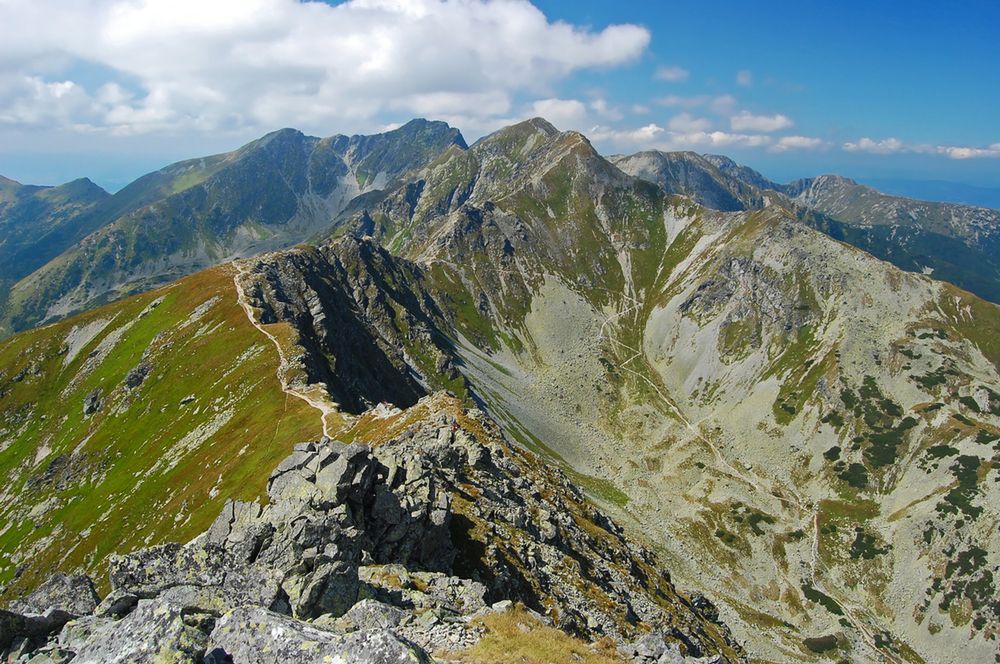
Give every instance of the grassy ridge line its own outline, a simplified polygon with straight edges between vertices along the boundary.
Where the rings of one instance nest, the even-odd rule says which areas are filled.
[[[239,305],[230,270],[215,268],[190,276],[171,286],[121,301],[48,327],[15,336],[0,345],[0,474],[0,582],[5,583],[0,598],[11,598],[32,587],[54,570],[85,570],[103,581],[105,556],[169,540],[182,541],[201,532],[214,519],[226,498],[253,499],[263,495],[268,473],[296,442],[317,438],[321,431],[313,407],[298,399],[288,399],[278,378],[281,357],[257,332]],[[68,362],[71,332],[103,326]],[[127,388],[124,378],[145,363],[150,368],[143,383]],[[85,416],[84,400],[97,393],[102,407]]]
[[[253,308],[248,301],[241,281],[248,277],[245,265],[239,260],[231,264],[235,272],[233,280],[238,302],[252,326],[273,343],[279,357],[279,364],[276,373],[282,391],[303,401],[320,412],[323,436],[332,437],[333,433],[329,421],[330,415],[341,419],[336,407],[330,400],[323,385],[313,385],[303,386],[295,384],[287,377],[293,368],[289,362],[279,338],[258,321]],[[271,327],[283,327],[280,323]]]

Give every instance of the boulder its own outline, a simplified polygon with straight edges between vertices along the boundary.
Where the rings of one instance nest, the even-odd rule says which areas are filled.
[[[185,608],[194,608],[219,615],[232,608],[245,604],[273,607],[282,595],[280,574],[273,569],[256,565],[246,565],[234,559],[233,555],[222,547],[214,544],[192,545],[167,544],[120,556],[113,556],[109,562],[111,583],[115,593],[149,599],[155,597]]]
[[[354,631],[370,629],[392,629],[397,627],[405,620],[409,618],[411,614],[396,607],[373,599],[363,599],[350,608],[339,623],[348,631]]]
[[[85,396],[83,407],[83,414],[86,416],[96,413],[102,407],[102,392],[101,388],[96,388]]]
[[[218,662],[232,661],[241,664],[271,664],[278,662],[314,661],[349,662],[356,664],[405,664],[428,663],[432,660],[418,647],[399,638],[389,630],[377,629],[360,631],[347,635],[341,635],[298,620],[256,607],[241,607],[221,617],[217,622],[208,642],[208,653]],[[307,660],[302,654],[308,653]]]
[[[131,593],[121,589],[117,589],[112,591],[105,598],[96,608],[94,612],[94,616],[103,617],[120,618],[125,616],[137,606],[139,599],[137,595]]]
[[[43,614],[49,609],[56,609],[77,616],[87,615],[93,612],[100,600],[90,576],[82,575],[68,575],[58,572],[50,577],[34,591],[11,605],[11,610],[24,614]]]
[[[29,614],[25,615],[0,609],[0,653],[7,651],[31,652],[45,643],[62,629],[64,625],[74,617],[70,613],[54,608],[50,608],[41,614]]]
[[[194,664],[200,661],[205,652],[208,638],[203,631],[188,624],[185,611],[181,607],[159,600],[140,600],[135,610],[121,620],[104,622],[96,626],[85,641],[76,648],[76,657],[72,660],[74,664],[133,664],[137,662],[152,662],[167,664]]]

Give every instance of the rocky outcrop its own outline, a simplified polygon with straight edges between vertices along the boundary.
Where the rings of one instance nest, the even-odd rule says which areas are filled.
[[[228,613],[218,620],[210,638],[205,662],[239,662],[243,664],[264,664],[303,661],[304,653],[308,653],[308,661],[347,661],[358,664],[430,663],[430,657],[419,647],[402,639],[386,628],[365,629],[348,634],[339,634],[330,630],[316,627],[258,607],[243,607]]]
[[[74,654],[73,662],[245,662],[302,661],[296,653],[309,652],[309,658],[378,663],[431,661],[429,653],[460,650],[474,645],[484,632],[477,618],[520,602],[553,625],[590,640],[608,636],[624,645],[653,628],[668,650],[681,658],[716,654],[729,661],[741,655],[725,629],[676,592],[650,552],[627,540],[622,531],[593,507],[563,475],[504,443],[495,424],[478,411],[462,411],[455,399],[438,394],[395,416],[410,424],[399,435],[376,447],[325,440],[301,444],[270,474],[267,505],[230,501],[210,529],[187,545],[169,544],[111,558],[111,593],[96,607],[96,599],[70,607],[88,615],[61,614],[46,618],[4,613],[2,649],[20,648],[17,661],[62,661],[55,657]],[[89,587],[87,579],[57,577],[38,590],[32,608],[58,601],[68,586]]]
[[[34,591],[22,599],[12,604],[12,609],[21,613],[42,614],[51,609],[62,611],[74,615],[84,615],[94,612],[100,599],[90,578],[83,575],[69,575],[56,573]]]
[[[308,384],[322,383],[341,409],[357,414],[383,401],[402,407],[410,406],[427,393],[428,383],[459,379],[448,340],[435,323],[441,316],[430,296],[421,289],[421,271],[413,264],[396,257],[371,240],[346,237],[321,249],[301,248],[248,261],[242,285],[251,306],[259,313],[261,324],[286,323],[295,331],[301,355],[290,359]]]

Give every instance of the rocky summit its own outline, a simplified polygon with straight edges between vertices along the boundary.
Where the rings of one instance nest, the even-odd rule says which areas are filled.
[[[479,410],[463,410],[453,397],[438,394],[422,399],[405,418],[400,433],[377,445],[348,444],[328,439],[300,444],[269,474],[266,502],[228,501],[209,529],[189,542],[165,544],[111,557],[108,571],[109,591],[100,598],[90,577],[57,574],[0,614],[0,649],[10,662],[100,663],[149,662],[264,663],[310,661],[372,663],[474,661],[477,646],[490,638],[490,616],[520,616],[527,634],[555,627],[588,643],[602,642],[610,657],[629,662],[742,661],[745,657],[707,599],[680,595],[652,552],[630,539],[618,525],[588,503],[578,487],[530,453],[507,445],[495,424]]]

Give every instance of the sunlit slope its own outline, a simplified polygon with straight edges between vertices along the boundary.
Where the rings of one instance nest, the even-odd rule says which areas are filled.
[[[204,530],[228,498],[255,498],[263,492],[269,470],[298,442],[320,435],[320,413],[304,401],[283,392],[276,373],[280,361],[274,344],[253,327],[237,300],[231,265],[202,272],[174,284],[8,340],[0,348],[0,419],[0,474],[4,486],[0,501],[0,576],[7,585],[3,593],[10,596],[57,569],[84,568],[103,581],[102,559],[109,553],[169,540],[181,541]]]
[[[728,213],[710,210],[627,176],[596,154],[583,137],[536,120],[504,129],[460,153],[446,154],[417,177],[357,214],[354,229],[377,237],[419,265],[423,288],[434,300],[470,388],[512,437],[587,475],[597,476],[595,496],[626,508],[633,525],[669,556],[674,576],[720,601],[726,620],[760,657],[788,662],[829,656],[902,661],[946,661],[955,651],[986,656],[994,650],[995,595],[997,474],[1000,396],[996,342],[1000,309],[946,284],[901,270],[811,228],[778,199],[763,209]]]

